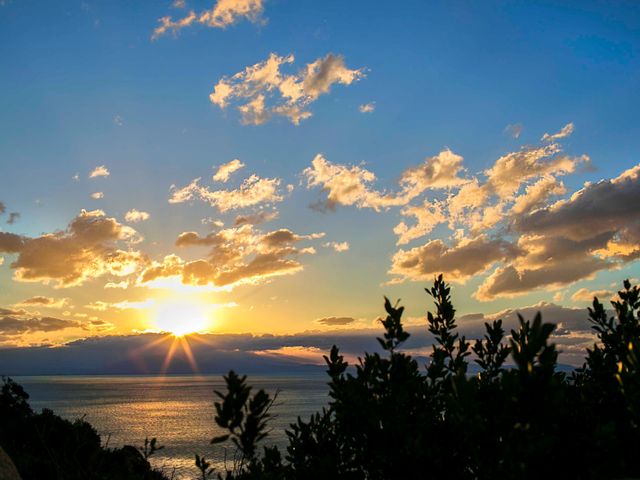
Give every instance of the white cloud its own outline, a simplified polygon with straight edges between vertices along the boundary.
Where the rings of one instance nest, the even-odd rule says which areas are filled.
[[[341,242],[327,242],[322,245],[327,248],[331,248],[337,252],[341,253],[342,252],[348,251],[350,247],[349,243],[345,241]]]
[[[244,180],[237,189],[223,190],[213,190],[199,184],[201,178],[196,178],[188,185],[179,189],[175,185],[171,187],[171,196],[168,203],[182,203],[197,198],[208,203],[222,212],[262,205],[266,205],[282,201],[283,197],[279,191],[281,180],[277,178],[262,178],[254,174]]]
[[[169,32],[175,35],[182,29],[195,24],[199,24],[214,28],[225,28],[236,23],[242,19],[245,19],[253,23],[258,23],[263,21],[262,16],[264,9],[263,0],[218,0],[211,9],[202,11],[197,14],[191,10],[185,17],[175,20],[170,16],[163,17],[158,20],[159,24],[154,31],[151,38],[154,40]],[[185,1],[177,1],[172,5],[177,8],[185,8]]]
[[[105,165],[101,165],[96,167],[95,168],[89,175],[89,178],[106,177],[107,177],[111,174]]]
[[[127,211],[125,215],[125,221],[129,223],[136,223],[148,220],[150,218],[150,214],[144,211],[140,211],[136,209],[132,209]]]
[[[104,193],[102,192],[95,192],[90,195],[91,198],[96,200],[104,198]]]
[[[235,159],[227,163],[220,165],[215,173],[212,177],[213,181],[223,182],[223,183],[227,182],[232,174],[245,166],[239,159]]]
[[[570,136],[573,132],[575,128],[573,123],[568,123],[558,132],[554,134],[545,133],[541,139],[544,142],[551,142]]]
[[[368,102],[370,103],[361,104],[359,107],[359,111],[362,113],[373,113],[375,110],[375,102]]]
[[[281,67],[294,62],[294,55],[282,56],[272,53],[267,60],[247,67],[242,71],[230,76],[226,76],[218,81],[209,97],[210,101],[222,109],[227,108],[232,102],[236,103],[243,124],[257,125],[265,123],[274,115],[284,116],[297,126],[303,120],[311,117],[311,113],[308,109],[309,105],[317,100],[319,96],[329,93],[331,86],[335,84],[348,85],[364,77],[363,69],[349,69],[345,64],[342,56],[329,54],[310,63],[297,74],[285,74],[281,72]]]

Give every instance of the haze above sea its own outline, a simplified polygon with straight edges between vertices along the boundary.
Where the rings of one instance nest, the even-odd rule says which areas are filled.
[[[30,396],[29,401],[35,412],[47,407],[65,419],[85,418],[101,435],[103,445],[118,447],[125,445],[142,446],[145,437],[156,437],[159,443],[165,447],[152,457],[152,465],[177,480],[196,478],[194,454],[204,455],[219,468],[223,466],[225,453],[223,447],[210,445],[211,438],[224,432],[215,425],[214,390],[226,391],[222,375],[184,375],[136,376],[17,376],[13,378],[22,385]],[[276,416],[270,422],[271,432],[262,444],[277,444],[283,453],[287,443],[285,429],[300,416],[305,420],[328,403],[327,374],[320,370],[286,375],[254,375],[247,377],[254,390],[262,388],[271,394],[279,390],[278,398],[271,412]],[[233,453],[228,449],[227,457]]]

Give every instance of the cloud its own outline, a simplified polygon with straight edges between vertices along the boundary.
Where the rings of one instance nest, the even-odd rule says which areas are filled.
[[[102,192],[95,192],[90,195],[91,198],[96,200],[104,198],[104,193]]]
[[[140,211],[136,209],[132,209],[125,213],[125,221],[129,223],[136,223],[148,220],[150,218],[150,214],[144,211]]]
[[[145,309],[155,305],[155,299],[146,299],[148,300],[136,301],[129,301],[127,300],[119,302],[113,302],[95,301],[89,304],[84,307],[92,310],[103,311],[116,309],[116,310],[139,309]]]
[[[452,152],[451,150],[445,149],[435,156],[425,159],[423,164],[408,169],[403,172],[400,181],[404,194],[409,198],[413,198],[428,189],[436,189],[449,188],[465,184],[468,182],[459,176],[462,170],[463,157]]]
[[[171,31],[175,36],[182,29],[197,23],[203,25],[214,28],[225,28],[236,23],[242,19],[245,19],[253,23],[258,23],[262,21],[262,16],[264,8],[263,4],[263,0],[218,0],[212,8],[201,12],[197,15],[194,11],[190,11],[187,16],[176,20],[169,16],[162,17],[158,21],[160,25],[155,29],[151,38],[154,40]],[[184,8],[184,2],[175,2],[173,6],[179,5],[179,8]]]
[[[514,259],[512,263],[499,268],[488,277],[473,295],[478,299],[482,301],[492,300],[499,296],[510,297],[525,294],[542,287],[557,288],[580,280],[593,278],[595,272],[610,266],[607,262],[591,254],[594,247],[602,244],[603,237],[577,241],[561,237],[527,236],[521,236],[518,242],[518,246],[522,252],[520,256]]]
[[[559,235],[578,240],[592,237],[601,233],[610,232],[612,239],[617,231],[621,231],[640,221],[640,212],[636,207],[640,199],[640,164],[625,171],[616,178],[587,184],[580,190],[571,195],[569,199],[559,201],[546,208],[540,209],[527,216],[521,217],[514,226],[521,232],[551,235]]]
[[[313,322],[326,326],[342,326],[351,324],[357,321],[351,317],[337,317],[333,316],[331,317],[326,317],[317,319]]]
[[[362,113],[373,113],[375,110],[375,102],[368,102],[370,103],[361,104],[359,107],[359,111]]]
[[[213,177],[212,176],[213,181],[223,182],[223,183],[227,182],[232,174],[246,165],[239,160],[240,159],[235,159],[225,164],[222,164],[217,170]]]
[[[69,300],[68,298],[56,299],[51,297],[41,296],[36,296],[29,298],[22,301],[15,305],[25,307],[29,307],[36,306],[51,308],[63,308],[68,304]]]
[[[400,245],[406,244],[413,240],[424,236],[430,233],[438,225],[445,222],[447,218],[444,214],[443,208],[441,202],[426,200],[422,205],[411,205],[404,207],[401,211],[402,215],[406,217],[414,217],[416,221],[415,225],[409,226],[406,222],[402,221],[394,228],[394,232],[398,237],[397,244]]]
[[[371,208],[377,211],[388,207],[406,204],[406,199],[400,198],[394,194],[377,191],[370,186],[376,179],[374,173],[359,166],[347,166],[331,163],[321,154],[317,154],[313,160],[311,166],[303,170],[303,177],[307,178],[307,188],[320,187],[326,194],[326,199],[319,202],[317,208],[331,211],[335,210],[337,205],[354,206],[361,208]]]
[[[169,203],[182,203],[197,198],[216,208],[221,212],[279,202],[283,200],[283,196],[279,191],[281,180],[277,178],[263,178],[254,174],[244,180],[237,189],[223,190],[213,190],[199,184],[201,178],[196,178],[188,185],[182,188],[172,185]]]
[[[124,125],[124,121],[123,117],[119,115],[115,115],[113,118],[113,122],[115,125],[120,127]]]
[[[10,212],[9,218],[6,223],[9,224],[14,224],[20,217],[21,216],[20,213],[16,212],[12,212],[11,214]]]
[[[613,292],[609,290],[589,290],[585,288],[581,288],[572,294],[571,299],[574,302],[586,302],[591,303],[596,296],[601,302],[605,302],[610,299],[614,296]]]
[[[342,56],[330,54],[307,65],[296,74],[285,74],[281,72],[281,67],[294,62],[294,55],[282,57],[272,52],[267,60],[247,67],[242,71],[230,76],[225,76],[218,81],[209,97],[210,101],[222,109],[227,108],[233,101],[241,115],[241,122],[246,125],[259,125],[265,123],[274,115],[285,116],[295,125],[313,115],[307,108],[322,95],[328,94],[333,84],[349,85],[365,76],[363,69],[348,69]]]
[[[534,289],[542,287],[555,288],[581,280],[593,278],[596,272],[607,269],[615,269],[640,257],[640,214],[634,207],[640,199],[640,165],[627,170],[614,179],[588,184],[570,197],[516,218],[512,226],[513,232],[519,234],[518,246],[523,253],[512,264],[501,267],[485,280],[476,293],[478,299],[488,300],[501,296],[511,296],[527,293]]]
[[[546,175],[535,183],[528,185],[525,189],[525,193],[516,197],[510,212],[516,215],[520,215],[528,213],[545,205],[549,198],[566,194],[566,189],[563,183],[557,180],[551,175]]]
[[[504,132],[508,134],[510,136],[515,139],[519,138],[523,130],[523,128],[522,124],[518,123],[514,124],[510,124],[505,127]]]
[[[388,274],[401,276],[391,281],[396,283],[409,279],[413,280],[430,281],[439,273],[443,273],[446,279],[450,281],[461,282],[473,276],[484,272],[497,262],[514,258],[517,253],[516,248],[507,241],[500,239],[492,239],[482,236],[473,239],[460,241],[454,247],[449,247],[440,239],[430,240],[424,245],[407,250],[400,249],[392,256],[392,264]]]
[[[573,132],[575,128],[573,123],[568,123],[558,132],[554,134],[545,133],[541,139],[544,142],[551,142],[570,136]]]
[[[3,314],[0,308],[0,335],[13,336],[44,332],[52,332],[80,326],[77,321],[48,317],[32,316],[25,313],[16,312]]]
[[[320,200],[313,208],[322,211],[334,211],[337,205],[354,206],[361,208],[370,208],[376,211],[405,205],[428,189],[434,190],[450,188],[466,183],[458,175],[462,169],[462,157],[448,150],[444,150],[437,155],[426,159],[423,164],[405,170],[400,177],[398,193],[375,190],[372,186],[376,179],[374,173],[360,166],[348,166],[332,163],[321,154],[317,154],[309,166],[303,172],[308,188],[319,187],[326,193],[326,199]]]
[[[261,211],[255,214],[247,215],[237,215],[234,221],[234,226],[240,226],[245,224],[249,224],[256,225],[268,222],[277,218],[278,218],[278,212],[274,210],[275,211]]]
[[[321,211],[332,211],[339,205],[382,211],[397,207],[402,218],[394,228],[398,245],[406,245],[439,229],[438,236],[448,229],[451,233],[450,238],[432,239],[412,248],[400,248],[392,257],[389,274],[396,276],[391,283],[407,280],[424,281],[443,271],[450,280],[463,282],[473,277],[486,275],[474,294],[474,298],[484,301],[527,294],[538,289],[554,289],[593,277],[598,271],[616,269],[640,258],[640,211],[634,207],[640,203],[640,165],[629,168],[617,177],[587,184],[580,190],[562,199],[569,192],[560,177],[578,172],[578,166],[591,163],[587,155],[573,156],[565,154],[557,140],[569,134],[572,127],[568,126],[544,144],[527,146],[500,156],[491,166],[473,176],[466,176],[462,157],[447,149],[402,173],[394,190],[386,191],[375,187],[376,175],[360,165],[350,166],[335,164],[318,154],[302,174],[308,188],[320,187],[324,196],[311,207]]]
[[[137,232],[130,227],[120,224],[113,218],[106,217],[102,210],[89,211],[83,210],[72,220],[66,230],[45,234],[38,237],[28,237],[0,232],[0,253],[18,253],[18,258],[9,265],[14,271],[14,279],[18,281],[52,283],[59,287],[69,287],[81,284],[88,280],[104,275],[120,277],[134,273],[146,260],[142,253],[130,248],[126,250],[118,248],[118,244],[123,243],[131,245],[142,240]]]
[[[327,248],[331,248],[337,252],[341,253],[342,252],[348,251],[350,247],[349,243],[345,241],[341,242],[327,242],[322,245]]]
[[[4,203],[2,202],[0,202],[0,215],[4,214],[6,211],[6,207]]]
[[[540,147],[527,147],[515,152],[509,153],[499,158],[491,168],[485,171],[487,178],[487,188],[493,193],[504,199],[512,196],[520,189],[524,182],[543,176],[556,175],[564,175],[574,172],[578,163],[586,161],[586,157],[574,158],[559,154],[561,149],[556,143]]]
[[[224,229],[202,236],[195,232],[183,232],[176,240],[176,247],[209,247],[210,251],[208,257],[190,261],[186,261],[176,255],[169,255],[161,262],[154,262],[141,273],[138,284],[154,286],[164,279],[172,277],[179,278],[182,284],[196,286],[206,286],[229,289],[239,285],[260,283],[272,277],[291,274],[301,271],[303,267],[299,260],[300,255],[316,253],[312,247],[298,248],[297,243],[321,238],[325,234],[319,233],[307,235],[299,235],[287,229],[263,232],[251,224],[245,224],[238,227]]]
[[[101,165],[96,167],[95,168],[89,175],[89,178],[106,177],[110,176],[110,172],[109,171],[105,165]]]

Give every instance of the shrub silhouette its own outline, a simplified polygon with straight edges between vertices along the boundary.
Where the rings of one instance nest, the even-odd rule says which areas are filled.
[[[146,440],[142,452],[131,446],[114,449],[102,448],[100,437],[90,424],[82,420],[71,422],[56,415],[50,410],[45,409],[40,413],[35,413],[28,404],[28,395],[21,386],[9,378],[3,378],[3,383],[0,393],[0,444],[14,462],[23,480],[167,480],[163,474],[153,470],[146,459],[162,447],[157,446],[155,439]]]
[[[485,324],[486,334],[472,345],[456,332],[455,310],[450,299],[450,289],[440,275],[426,292],[435,300],[435,313],[427,313],[427,327],[436,340],[425,369],[399,348],[409,337],[401,322],[403,307],[394,306],[385,298],[384,336],[378,340],[386,354],[367,354],[351,369],[335,345],[325,360],[328,368],[330,405],[306,420],[299,418],[286,433],[289,441],[284,461],[276,447],[265,448],[262,457],[257,456],[257,442],[267,435],[265,410],[252,410],[250,403],[259,397],[261,405],[269,405],[270,397],[262,389],[250,401],[247,380],[231,371],[226,378],[227,391],[216,405],[218,426],[228,429],[244,462],[218,475],[218,479],[377,479],[444,478],[455,479],[544,478],[601,479],[640,477],[640,460],[636,450],[640,442],[640,385],[638,356],[640,291],[626,281],[613,304],[615,316],[611,317],[596,298],[588,316],[600,342],[588,351],[585,365],[570,375],[557,371],[558,352],[549,339],[556,326],[542,321],[540,313],[531,321],[519,317],[519,329],[513,330],[507,343],[501,320]],[[236,430],[243,420],[262,427],[242,443]],[[467,375],[469,356],[473,352],[480,371],[476,376]],[[225,435],[214,440],[224,443],[229,437]],[[510,356],[514,365],[504,367]]]

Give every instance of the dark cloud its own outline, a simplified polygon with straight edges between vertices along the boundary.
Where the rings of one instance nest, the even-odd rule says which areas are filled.
[[[234,226],[240,226],[245,224],[249,224],[256,225],[270,221],[275,219],[279,216],[277,211],[268,212],[266,211],[262,211],[256,214],[248,215],[237,215],[234,221]]]
[[[516,256],[518,249],[507,241],[500,239],[491,239],[481,236],[475,239],[461,243],[453,247],[449,247],[442,241],[438,239],[430,241],[421,246],[406,250],[401,249],[393,255],[391,268],[388,273],[401,276],[400,280],[407,278],[425,280],[432,280],[435,274],[444,273],[447,280],[462,281],[476,274],[484,272],[496,262],[512,259]]]
[[[541,209],[520,218],[515,223],[515,227],[519,232],[541,235],[561,236],[576,240],[582,240],[600,234],[608,232],[612,234],[630,225],[640,221],[640,211],[637,207],[640,202],[640,165],[626,171],[618,177],[610,180],[602,180],[596,183],[588,185],[573,195],[569,200],[561,201],[547,208]]]
[[[79,326],[78,322],[71,320],[67,320],[51,317],[21,317],[6,315],[0,317],[0,335],[10,336],[34,333],[39,332],[51,332]]]
[[[6,223],[9,224],[14,224],[20,217],[21,216],[20,213],[16,212],[12,212],[11,214],[10,212],[9,218]]]
[[[26,306],[43,306],[51,308],[58,308],[63,307],[67,303],[68,299],[64,298],[60,299],[56,299],[51,297],[41,296],[35,296],[22,301],[17,305]]]
[[[355,319],[351,317],[337,317],[333,316],[331,317],[327,317],[316,319],[315,322],[322,325],[329,326],[347,325],[355,322]]]

